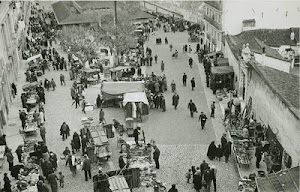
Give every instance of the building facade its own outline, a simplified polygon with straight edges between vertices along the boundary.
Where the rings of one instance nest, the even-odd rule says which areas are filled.
[[[18,76],[18,72],[20,67],[20,62],[21,48],[19,45],[22,41],[23,35],[22,30],[18,30],[20,29],[19,21],[26,19],[26,14],[24,14],[24,11],[28,11],[29,5],[27,5],[31,2],[15,2],[1,1],[0,6],[0,133],[3,134],[3,129],[7,124],[8,117],[10,106],[12,102],[12,97],[11,84],[16,82]]]
[[[222,1],[204,1],[204,4],[202,8],[204,25],[205,25],[205,44],[208,49],[211,52],[221,51],[222,47],[222,38],[223,34],[222,29],[222,15],[223,11],[222,5]]]
[[[251,99],[253,112],[256,120],[273,132],[276,138],[284,150],[280,152],[289,155],[292,160],[292,166],[297,166],[300,162],[300,155],[299,157],[300,149],[298,143],[299,143],[300,137],[299,103],[299,79],[297,76],[274,69],[267,66],[263,66],[254,61],[249,64],[249,82],[247,95],[245,99],[248,101]],[[281,162],[285,162],[283,158]]]

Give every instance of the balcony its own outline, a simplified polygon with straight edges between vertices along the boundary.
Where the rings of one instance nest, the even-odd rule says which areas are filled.
[[[222,25],[217,22],[205,14],[204,15],[204,19],[209,23],[219,30],[221,31],[222,29]]]

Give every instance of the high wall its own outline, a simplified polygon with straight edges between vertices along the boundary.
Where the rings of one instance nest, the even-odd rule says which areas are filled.
[[[261,78],[256,71],[252,71],[252,75],[248,89],[246,99],[247,97],[247,102],[250,96],[252,99],[252,105],[257,121],[265,125],[269,125],[272,130],[276,135],[279,141],[283,147],[286,152],[292,157],[292,163],[294,167],[300,163],[300,149],[299,145],[300,137],[300,121],[286,106],[271,90],[264,82]]]
[[[226,58],[228,58],[229,64],[229,65],[233,67],[234,73],[234,88],[237,90],[239,90],[238,81],[235,81],[239,79],[240,75],[240,69],[239,65],[240,65],[238,60],[237,60],[232,52],[232,51],[229,46],[227,40],[225,39],[224,56]]]
[[[265,56],[263,60],[263,58],[262,54],[256,54],[255,52],[254,57],[255,55],[255,59],[258,63],[262,63],[260,64],[279,70],[288,73],[290,72],[291,63],[288,61],[281,60],[270,57]]]

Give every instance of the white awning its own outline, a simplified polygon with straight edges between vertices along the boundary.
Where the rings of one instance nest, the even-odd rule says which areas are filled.
[[[27,59],[26,61],[27,63],[43,56],[40,54],[37,55],[33,56]]]
[[[149,105],[149,103],[146,95],[145,92],[136,92],[132,93],[125,93],[123,99],[123,103],[124,107],[128,102],[143,102],[145,104]]]

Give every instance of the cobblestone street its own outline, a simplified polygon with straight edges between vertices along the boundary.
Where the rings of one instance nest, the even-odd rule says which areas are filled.
[[[221,119],[222,115],[218,105],[214,120],[210,118],[208,105],[215,99],[208,89],[203,87],[203,69],[199,69],[203,65],[198,63],[194,54],[182,53],[182,46],[187,43],[188,35],[186,32],[168,33],[164,33],[160,30],[154,35],[150,35],[150,40],[145,44],[152,49],[152,55],[158,54],[158,64],[154,63],[152,67],[147,67],[147,74],[153,72],[157,75],[166,74],[168,85],[168,91],[164,93],[166,100],[167,111],[163,112],[159,109],[152,109],[147,117],[145,117],[142,126],[145,133],[147,143],[153,138],[161,152],[161,169],[157,171],[158,179],[166,183],[168,188],[173,184],[177,184],[179,192],[191,192],[195,191],[192,184],[187,184],[184,175],[192,165],[199,166],[204,158],[211,165],[215,165],[217,169],[217,191],[224,192],[230,192],[237,191],[238,181],[238,176],[236,168],[236,164],[231,156],[228,165],[221,161],[210,161],[206,156],[208,146],[210,142],[215,140],[216,144],[220,143],[220,138],[224,130]],[[79,132],[81,126],[81,117],[93,117],[96,122],[98,121],[99,108],[83,114],[80,107],[75,109],[70,93],[70,88],[73,82],[69,80],[69,76],[68,71],[55,71],[52,69],[37,80],[51,79],[55,80],[57,87],[55,91],[46,92],[46,96],[45,115],[46,139],[49,150],[55,152],[59,158],[65,147],[70,145],[70,138],[63,142],[59,130],[62,123],[65,122],[69,125],[71,136],[75,131]],[[7,144],[14,152],[18,145],[23,144],[23,137],[18,133],[21,127],[21,123],[18,116],[18,111],[21,107],[20,96],[22,85],[26,84],[24,72],[27,66],[24,63],[20,70],[17,84],[18,94],[14,100],[10,111],[8,127],[4,131],[7,136]],[[59,159],[58,171],[62,171],[65,176],[65,188],[58,190],[62,192],[80,191],[78,192],[92,192],[93,185],[91,181],[85,183],[83,171],[79,170],[76,177],[72,177],[69,167],[65,167],[65,161]],[[111,124],[113,119],[118,119],[122,124],[126,123],[123,109],[115,108],[104,108],[106,122]],[[173,51],[177,49],[179,53],[178,59],[174,59],[168,45],[163,44],[159,45],[155,44],[155,37],[168,38],[169,44],[173,44]],[[177,110],[172,106],[172,93],[170,86],[173,79],[175,81],[180,98]],[[86,91],[86,101],[94,104],[97,96],[101,89],[90,86]],[[113,152],[111,159],[117,167],[118,165],[119,150],[117,147],[117,138],[110,139],[110,145]],[[198,113],[191,119],[188,107],[188,102],[192,98],[198,109]],[[205,129],[201,130],[200,123],[197,118],[202,110],[208,118]],[[64,74],[66,78],[66,86],[61,86],[59,80],[60,74]],[[186,73],[188,77],[186,88],[182,84],[182,73]],[[190,81],[193,76],[196,82],[196,88],[192,92]],[[55,47],[61,55],[67,59],[66,55],[57,43]],[[188,67],[188,59],[191,56],[194,60],[193,68]],[[8,172],[8,165],[5,159],[2,172]],[[165,71],[161,73],[160,64],[163,59],[165,66]],[[93,175],[97,172],[97,165],[93,165]],[[17,160],[16,154],[14,154],[16,164]],[[191,44],[194,52],[195,45]],[[40,140],[39,132],[37,135]]]

